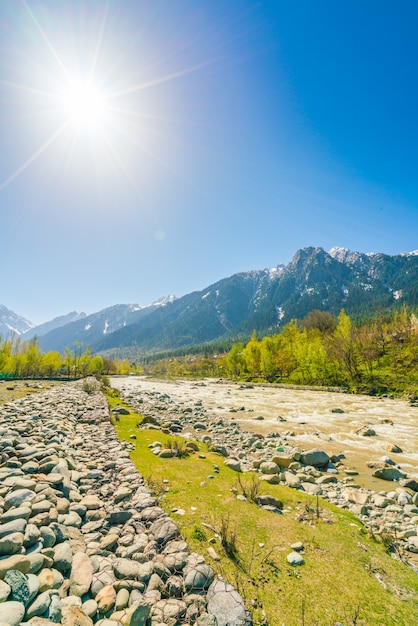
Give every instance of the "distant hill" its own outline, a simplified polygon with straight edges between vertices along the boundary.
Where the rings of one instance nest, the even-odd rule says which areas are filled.
[[[71,323],[82,319],[86,317],[86,314],[82,312],[80,313],[74,311],[69,314],[57,317],[50,321],[37,326],[33,326],[30,330],[24,332],[24,335],[23,339],[26,340],[36,336],[38,339],[42,336],[57,329],[67,325]]]
[[[34,325],[28,320],[12,311],[3,305],[0,305],[0,336],[7,338],[14,335],[20,335],[33,329]]]
[[[42,335],[34,329],[29,332],[38,335],[42,349],[62,351],[76,341],[90,346],[93,352],[142,354],[191,347],[215,341],[248,337],[255,329],[260,335],[276,332],[293,318],[302,319],[309,311],[317,309],[337,315],[343,307],[351,317],[357,319],[407,304],[414,307],[418,307],[418,251],[392,256],[379,253],[363,253],[335,247],[328,252],[321,248],[308,247],[297,251],[290,263],[273,268],[239,273],[219,281],[202,290],[191,293],[177,299],[169,297],[146,307],[134,305],[117,305],[63,325]]]
[[[71,347],[73,343],[78,342],[95,350],[94,346],[109,334],[113,334],[117,330],[133,324],[146,317],[160,307],[162,307],[173,300],[173,296],[170,296],[148,306],[141,307],[135,304],[120,304],[109,307],[98,312],[87,316],[55,329],[39,338],[40,347],[45,351],[55,350],[63,352],[67,346]]]

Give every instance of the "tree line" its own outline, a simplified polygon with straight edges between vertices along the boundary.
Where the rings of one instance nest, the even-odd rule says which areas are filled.
[[[44,352],[40,349],[37,339],[33,338],[23,342],[19,336],[13,336],[5,340],[0,337],[0,376],[18,378],[55,378],[59,377],[74,378],[79,378],[91,375],[128,374],[132,368],[128,361],[116,359],[112,360],[91,354],[90,347],[84,348],[82,343],[75,342],[71,348],[67,347],[63,355],[56,351]]]
[[[325,311],[312,311],[302,320],[292,320],[279,333],[258,338],[254,331],[249,340],[234,343],[226,355],[218,353],[172,357],[144,365],[145,371],[158,375],[205,376],[221,376],[247,381],[340,387],[359,392],[376,393],[418,391],[418,316],[405,308],[390,315],[377,315],[372,319],[355,324],[343,309],[337,317]]]

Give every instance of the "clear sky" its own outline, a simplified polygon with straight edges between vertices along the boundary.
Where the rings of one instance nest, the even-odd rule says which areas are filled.
[[[186,0],[3,0],[0,4],[0,238],[1,264],[0,303],[37,324],[74,310],[90,313],[118,303],[148,304],[171,292],[178,297],[236,273],[288,263],[297,249],[310,245],[394,254],[418,249],[418,2],[412,0]]]

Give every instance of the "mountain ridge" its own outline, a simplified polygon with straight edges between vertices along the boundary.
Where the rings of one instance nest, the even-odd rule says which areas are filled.
[[[395,255],[356,252],[346,248],[334,247],[327,252],[321,247],[311,246],[299,249],[287,265],[278,265],[274,268],[241,272],[220,280],[199,291],[195,291],[178,298],[171,296],[144,307],[136,305],[117,305],[63,325],[39,336],[40,347],[44,350],[62,350],[76,342],[91,346],[92,352],[104,352],[134,348],[142,354],[190,347],[238,336],[248,336],[253,330],[266,334],[276,332],[293,318],[302,318],[310,311],[316,309],[327,311],[337,315],[343,307],[350,316],[358,317],[372,314],[378,310],[389,310],[405,304],[418,307],[418,251]],[[36,328],[30,331],[32,336],[37,335]]]

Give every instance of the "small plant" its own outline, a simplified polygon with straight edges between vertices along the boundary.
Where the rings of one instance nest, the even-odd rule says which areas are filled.
[[[207,537],[204,531],[199,527],[195,527],[191,533],[191,538],[196,540],[197,541],[202,542],[207,541]]]
[[[221,538],[221,544],[224,549],[227,556],[233,561],[237,563],[239,562],[239,553],[237,545],[237,533],[236,528],[231,529],[230,524],[229,516],[227,517],[222,517],[221,522],[220,536]]]
[[[238,477],[238,484],[243,496],[250,502],[257,503],[257,498],[259,494],[260,486],[260,482],[257,478],[255,474],[251,474],[251,479],[248,481],[244,481],[239,474]]]
[[[97,392],[97,387],[96,383],[90,380],[85,380],[83,383],[82,388],[84,392],[90,395],[92,395]]]
[[[179,438],[169,438],[166,442],[166,447],[172,451],[176,457],[180,458],[184,458],[189,456],[191,452],[190,448],[188,448],[185,441]]]

